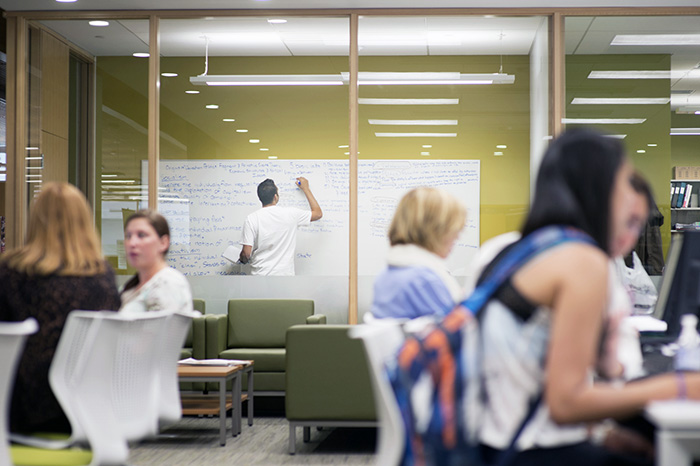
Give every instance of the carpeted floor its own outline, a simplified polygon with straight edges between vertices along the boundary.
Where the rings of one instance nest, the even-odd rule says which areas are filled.
[[[375,464],[376,428],[325,428],[321,431],[311,429],[311,442],[303,443],[302,428],[297,428],[297,454],[288,455],[288,425],[283,413],[274,408],[266,410],[263,403],[259,412],[256,405],[256,413],[253,426],[248,426],[244,416],[241,436],[230,437],[230,417],[226,419],[229,427],[226,445],[221,447],[219,443],[219,421],[217,417],[209,418],[187,417],[163,431],[157,439],[145,441],[131,447],[129,463],[135,466],[164,465],[172,466],[185,465],[219,465],[223,464],[240,465],[319,465],[323,464],[362,465]]]

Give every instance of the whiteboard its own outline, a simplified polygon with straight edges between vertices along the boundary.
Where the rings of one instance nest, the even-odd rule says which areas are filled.
[[[249,266],[233,264],[220,256],[229,245],[238,245],[245,217],[261,207],[257,194],[257,185],[267,178],[273,179],[278,187],[280,198],[279,205],[309,209],[306,199],[294,182],[296,177],[303,176],[309,180],[311,189],[323,210],[323,218],[298,230],[295,260],[296,275],[348,276],[349,182],[348,162],[335,160],[161,160],[159,167],[159,210],[168,219],[171,230],[171,246],[168,258],[171,265],[189,276],[245,275],[250,273]],[[360,275],[376,275],[384,268],[388,241],[386,233],[395,208],[403,193],[412,188],[426,185],[444,188],[462,200],[468,208],[468,224],[458,239],[447,264],[455,275],[465,275],[464,269],[473,257],[479,244],[479,192],[480,166],[478,160],[393,160],[389,161],[361,160],[358,166],[358,261]]]

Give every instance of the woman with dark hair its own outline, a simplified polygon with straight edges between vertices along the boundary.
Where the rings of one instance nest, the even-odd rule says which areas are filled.
[[[164,310],[174,312],[192,311],[192,297],[188,281],[181,273],[167,265],[165,258],[170,246],[170,230],[166,219],[160,214],[152,210],[139,210],[128,218],[125,227],[125,247],[128,263],[138,271],[125,285],[121,295],[122,305],[120,312],[140,312]]]
[[[480,437],[487,462],[496,458],[506,449],[525,416],[531,400],[542,394],[542,401],[518,438],[514,465],[557,465],[648,464],[648,457],[613,452],[605,447],[591,442],[587,425],[610,418],[619,419],[637,415],[649,401],[687,397],[700,400],[700,374],[665,374],[625,384],[615,383],[610,379],[620,375],[619,364],[609,363],[615,355],[604,341],[618,288],[611,258],[618,256],[630,245],[629,235],[637,235],[645,219],[634,213],[635,192],[631,184],[633,170],[619,141],[590,130],[567,131],[553,142],[544,156],[538,176],[533,204],[522,231],[523,237],[541,228],[554,225],[574,227],[591,237],[596,243],[566,242],[535,257],[521,267],[484,307],[481,316],[484,386],[487,401],[480,429]],[[507,246],[486,268],[486,273],[502,258]]]

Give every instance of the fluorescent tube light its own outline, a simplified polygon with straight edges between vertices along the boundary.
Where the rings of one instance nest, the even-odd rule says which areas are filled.
[[[338,148],[349,148],[349,145],[339,145]]]
[[[232,118],[224,118],[223,121],[226,122],[233,122],[236,120]]]
[[[261,141],[258,139],[249,139],[249,142],[252,143],[258,143]]]
[[[135,180],[101,180],[101,183],[116,183],[124,184],[127,183],[135,183]]]
[[[93,20],[88,22],[89,25],[95,27],[104,27],[109,26],[109,22],[108,21],[100,20]]]
[[[499,149],[507,149],[507,145],[496,145],[496,148]]]
[[[178,75],[177,73],[171,72],[164,72],[160,74],[162,75],[160,76],[165,77],[177,77]]]
[[[422,148],[431,148],[434,146],[430,145],[422,145]]]
[[[561,123],[568,124],[640,124],[645,122],[647,120],[644,118],[621,118],[617,119],[613,118],[563,118]]]
[[[419,155],[424,156],[430,156],[430,152],[424,151],[419,153],[421,154]]]
[[[575,105],[660,105],[667,104],[670,102],[670,98],[588,98],[578,97],[573,99],[571,103]]]
[[[273,159],[271,160],[278,159],[278,157],[276,156],[268,156],[268,159]]]
[[[214,104],[208,104],[210,105],[206,105],[205,108],[210,109],[218,109],[219,107],[218,105]]]
[[[620,34],[615,36],[610,45],[621,46],[653,46],[676,45],[700,45],[700,34],[655,34],[633,35]]]
[[[505,154],[501,151],[496,151],[492,154],[495,156],[502,156]]]
[[[670,70],[625,70],[615,71],[609,70],[611,71],[591,71],[588,76],[588,79],[671,79],[671,74]]]
[[[188,94],[198,94],[201,92],[197,90],[186,90],[185,93]]]
[[[368,121],[370,125],[402,125],[413,126],[411,125],[420,126],[449,126],[458,124],[458,120],[391,120],[369,119]]]
[[[451,85],[490,84],[510,84],[514,83],[515,76],[502,73],[490,73],[479,74],[451,72],[359,72],[358,77],[359,85],[428,85],[432,84]],[[190,83],[194,85],[223,86],[251,86],[306,85],[341,85],[349,83],[349,73],[344,72],[339,74],[295,75],[207,75],[190,77]]]
[[[442,99],[423,99],[419,98],[413,99],[406,99],[376,98],[359,98],[358,103],[362,105],[459,105],[459,99],[446,98]]]
[[[145,52],[136,52],[131,55],[138,58],[146,58],[150,57],[150,54]]]
[[[640,149],[641,150],[637,150],[636,153],[641,154],[647,153],[646,152],[646,150]]]
[[[700,128],[671,128],[670,133],[671,136],[688,135],[700,135]]]
[[[236,132],[241,133],[246,133],[249,131],[246,129],[237,129]]]
[[[267,22],[271,24],[282,24],[287,23],[287,20],[285,19],[268,19]]]
[[[375,137],[456,137],[458,133],[405,133],[391,132],[393,133],[387,132],[379,132],[375,133]]]

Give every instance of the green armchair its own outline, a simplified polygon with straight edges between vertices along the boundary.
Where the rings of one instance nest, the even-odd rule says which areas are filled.
[[[351,325],[326,325],[318,326],[296,325],[287,330],[286,387],[285,409],[289,427],[289,453],[294,455],[296,448],[296,427],[303,427],[304,442],[310,441],[310,428],[326,426],[339,427],[358,427],[377,426],[377,418],[371,381],[370,366],[361,340],[352,339],[347,335]]]
[[[206,358],[214,358],[227,359],[251,359],[255,361],[254,372],[254,396],[263,396],[267,395],[280,396],[285,394],[286,346],[286,332],[289,327],[298,324],[325,324],[326,316],[314,313],[314,301],[294,299],[233,299],[228,301],[228,313],[224,315],[206,315],[205,322],[207,338]],[[246,375],[242,381],[244,388],[247,383]]]
[[[193,299],[193,309],[202,313],[202,316],[193,319],[180,354],[180,359],[192,358],[197,359],[206,359],[205,313],[206,305],[205,301],[201,299]],[[180,383],[180,390],[192,390],[201,391],[205,389],[205,384],[200,382],[196,383]]]

